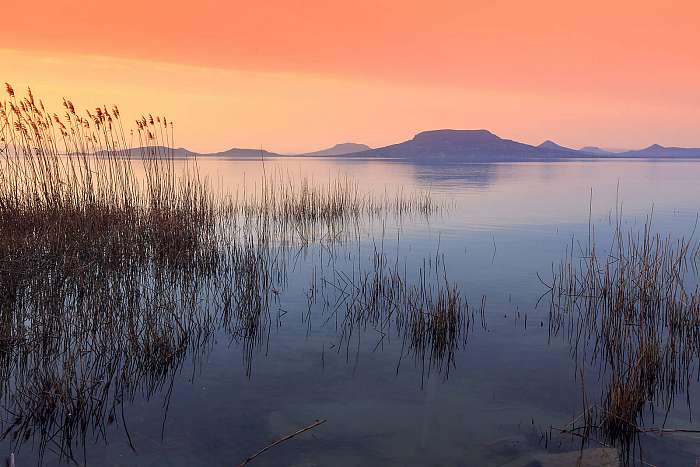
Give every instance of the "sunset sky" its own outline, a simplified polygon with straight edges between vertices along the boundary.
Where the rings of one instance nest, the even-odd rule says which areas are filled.
[[[280,1],[151,1],[4,0],[0,33],[0,82],[8,81],[18,89],[30,87],[57,111],[62,96],[70,97],[80,107],[119,104],[124,114],[159,113],[176,122],[176,144],[200,151],[222,150],[231,147],[261,147],[280,152],[307,151],[348,141],[378,146],[403,140],[422,130],[440,128],[486,128],[504,137],[537,144],[548,138],[569,146],[595,145],[617,148],[640,147],[654,143],[700,147],[700,4],[696,1],[445,1]]]

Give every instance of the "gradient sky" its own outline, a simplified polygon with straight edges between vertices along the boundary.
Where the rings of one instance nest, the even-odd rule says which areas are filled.
[[[176,143],[202,152],[233,147],[262,147],[282,152],[311,150],[350,140],[377,146],[404,140],[421,130],[439,128],[487,128],[502,136],[536,144],[548,138],[570,146],[640,147],[654,143],[700,147],[700,4],[696,1],[456,1],[356,0],[351,2],[267,0],[263,2],[198,0],[194,2],[120,0],[115,2],[72,0],[4,0],[0,36],[0,79],[21,88],[29,86],[58,110],[61,96],[69,96],[79,107],[119,104],[124,114],[134,116],[140,112],[164,114],[176,122]]]

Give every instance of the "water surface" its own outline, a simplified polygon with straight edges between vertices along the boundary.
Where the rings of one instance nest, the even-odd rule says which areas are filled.
[[[270,323],[265,338],[247,353],[243,343],[221,330],[194,359],[189,357],[169,382],[150,394],[141,393],[123,404],[123,418],[110,423],[105,433],[88,432],[76,460],[87,465],[134,466],[234,465],[276,439],[322,418],[326,423],[259,456],[251,465],[417,466],[430,465],[522,465],[553,452],[577,449],[580,443],[557,436],[550,439],[552,426],[563,426],[581,411],[581,383],[566,338],[550,335],[548,306],[537,302],[546,290],[539,277],[547,278],[572,241],[587,241],[592,224],[601,246],[609,244],[612,219],[621,214],[625,227],[641,226],[652,212],[654,230],[679,236],[691,234],[700,208],[700,163],[689,161],[581,161],[448,165],[415,165],[389,161],[288,158],[262,161],[199,159],[199,168],[217,189],[233,192],[255,189],[264,175],[279,174],[321,183],[344,176],[357,181],[360,190],[379,194],[427,190],[449,208],[433,216],[380,216],[349,227],[345,240],[324,240],[291,245],[285,255],[286,270],[270,305]],[[444,260],[444,276],[457,285],[473,311],[484,305],[484,317],[472,322],[466,341],[447,365],[435,366],[410,353],[400,335],[385,335],[369,323],[346,333],[321,302],[308,298],[324,277],[331,283],[341,273],[359,276],[379,250],[403,270],[409,280],[419,281],[419,269]],[[648,436],[641,440],[646,461],[659,465],[694,465],[700,446],[692,435]],[[682,396],[677,400],[666,424],[675,427],[692,427],[700,397],[695,384],[689,396],[690,408]],[[17,451],[18,466],[36,462],[36,448],[29,439]],[[596,374],[587,375],[586,388],[594,398],[598,395]],[[43,458],[44,465],[64,465],[49,452]],[[9,452],[14,444],[7,439],[3,449]]]

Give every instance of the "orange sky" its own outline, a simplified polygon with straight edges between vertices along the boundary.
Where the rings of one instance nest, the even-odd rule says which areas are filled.
[[[536,143],[548,138],[570,145],[594,144],[611,147],[637,147],[653,143],[700,146],[700,4],[696,1],[447,1],[279,1],[254,2],[199,0],[192,2],[123,0],[116,2],[66,0],[4,1],[0,34],[0,81],[9,81],[19,88],[30,85],[51,103],[66,94],[83,107],[117,103],[126,111],[163,113],[176,121],[178,143],[202,151],[231,147],[263,147],[279,151],[299,151],[319,148],[342,141],[357,141],[376,146],[402,140],[423,129],[485,127],[505,137]]]

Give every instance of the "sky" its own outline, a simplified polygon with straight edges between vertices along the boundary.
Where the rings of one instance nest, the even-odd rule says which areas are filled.
[[[20,89],[29,87],[56,111],[64,95],[81,108],[118,104],[123,114],[134,118],[143,112],[164,115],[175,122],[176,145],[204,152],[236,147],[263,148],[279,152],[305,152],[349,141],[379,146],[404,140],[423,130],[442,128],[486,128],[501,136],[534,144],[550,139],[569,146],[595,145],[613,148],[636,148],[654,144],[700,147],[700,1],[555,1],[383,0],[225,1],[125,0],[106,2],[75,0],[4,0],[0,33],[0,80]]]

